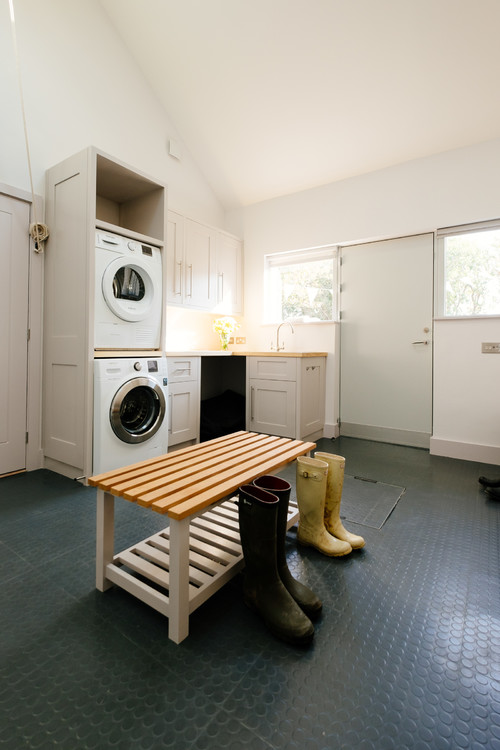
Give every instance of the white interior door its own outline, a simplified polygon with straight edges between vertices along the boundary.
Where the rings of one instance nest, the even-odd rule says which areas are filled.
[[[28,295],[29,243],[28,233],[30,212],[29,203],[4,195],[0,195],[0,261],[2,272],[2,287],[0,295],[0,349],[2,353],[0,373],[0,475],[26,468],[26,443],[27,361]]]
[[[433,234],[415,236],[341,248],[341,265],[340,434],[428,448],[432,427],[432,354]]]

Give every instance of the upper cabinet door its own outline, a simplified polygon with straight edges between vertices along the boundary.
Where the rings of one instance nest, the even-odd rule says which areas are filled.
[[[216,230],[186,218],[185,234],[184,295],[184,301],[186,305],[204,309],[212,309],[216,302],[215,285],[216,273]]]
[[[220,231],[217,234],[217,304],[216,311],[225,314],[242,314],[242,242],[237,238]]]
[[[183,216],[172,211],[168,211],[167,234],[167,243],[165,256],[166,260],[166,299],[168,304],[178,304],[183,302],[183,274],[184,252],[184,232],[185,220]]]

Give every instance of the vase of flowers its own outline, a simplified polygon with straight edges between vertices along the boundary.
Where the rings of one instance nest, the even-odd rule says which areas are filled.
[[[219,336],[222,350],[227,350],[230,336],[240,326],[233,317],[224,317],[215,320],[213,324],[213,329]]]

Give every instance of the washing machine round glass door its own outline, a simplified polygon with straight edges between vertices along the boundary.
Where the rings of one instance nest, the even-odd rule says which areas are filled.
[[[116,258],[106,267],[102,279],[102,292],[107,305],[116,316],[128,322],[138,322],[147,318],[151,311],[157,291],[149,273],[144,267],[134,263],[126,263],[123,258]]]
[[[110,424],[117,437],[127,443],[141,443],[151,438],[160,427],[165,416],[166,403],[164,394],[157,382],[147,377],[137,377],[122,385],[118,390],[113,398],[110,408]]]

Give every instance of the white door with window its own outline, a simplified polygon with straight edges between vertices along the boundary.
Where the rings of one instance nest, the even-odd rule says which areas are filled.
[[[341,284],[340,307],[341,311],[340,380],[340,434],[350,436],[428,448],[432,429],[432,354],[433,234],[420,235],[341,248]]]
[[[0,295],[0,348],[2,353],[0,373],[0,475],[26,468],[27,355],[29,241],[28,231],[30,218],[30,207],[27,202],[0,194],[0,259],[2,270],[2,291]]]

